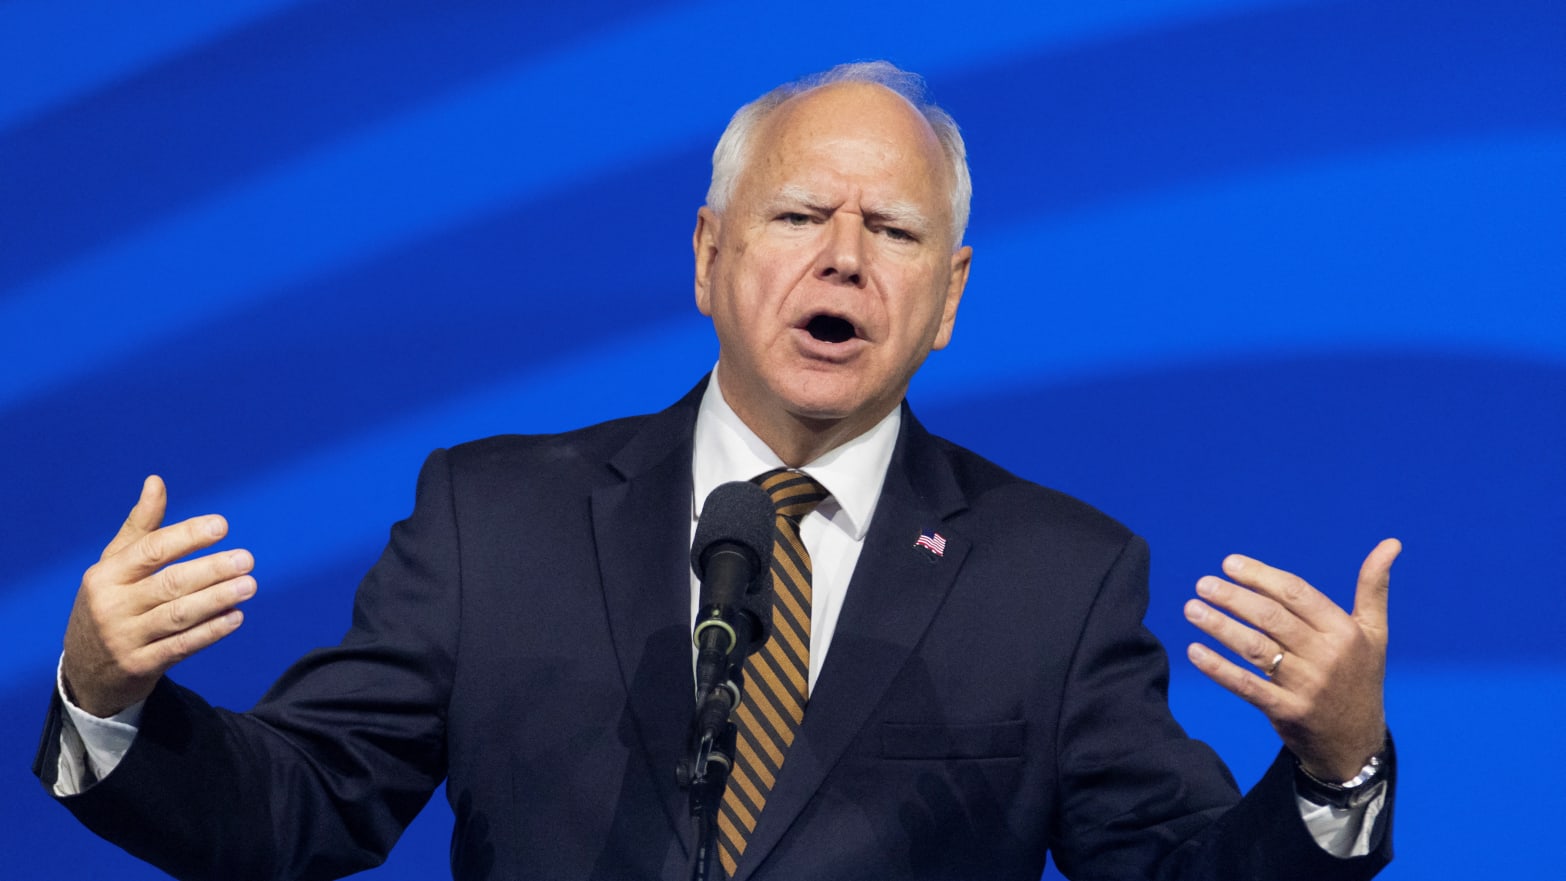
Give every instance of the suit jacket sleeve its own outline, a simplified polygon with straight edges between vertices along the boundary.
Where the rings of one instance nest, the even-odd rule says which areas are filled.
[[[1338,859],[1320,849],[1299,817],[1293,784],[1294,758],[1283,751],[1260,781],[1238,802],[1236,786],[1226,767],[1205,744],[1188,738],[1167,710],[1168,660],[1160,644],[1141,622],[1147,606],[1147,550],[1140,538],[1132,538],[1108,573],[1086,619],[1074,656],[1060,723],[1058,827],[1052,836],[1056,862],[1073,879],[1273,879],[1277,881],[1370,878],[1390,859],[1390,836],[1382,826],[1379,847],[1362,858]]]
[[[59,800],[93,831],[180,879],[329,879],[378,864],[445,775],[445,719],[455,657],[459,590],[455,521],[444,452],[436,451],[422,470],[414,514],[394,527],[386,552],[358,590],[351,628],[340,645],[311,653],[294,665],[248,715],[218,709],[165,678],[149,697],[137,738],[116,771],[83,792]],[[34,768],[47,789],[54,781],[62,710],[55,701]]]

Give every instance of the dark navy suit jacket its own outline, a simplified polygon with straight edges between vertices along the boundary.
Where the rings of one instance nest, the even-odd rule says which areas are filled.
[[[352,627],[341,645],[302,658],[249,714],[227,713],[165,679],[149,699],[138,738],[115,773],[64,803],[90,828],[181,878],[328,878],[378,863],[443,778],[454,815],[453,874],[460,879],[681,879],[691,846],[686,797],[674,781],[692,711],[688,556],[692,439],[701,386],[667,411],[553,436],[491,438],[432,454],[422,471],[414,514],[394,527],[386,552],[359,588]],[[908,412],[829,654],[792,750],[737,872],[740,879],[1038,879],[1048,849],[1064,872],[1082,879],[1369,878],[1390,856],[1389,834],[1369,857],[1340,861],[1318,850],[1297,815],[1287,754],[1243,800],[1213,752],[1185,736],[1166,710],[1167,657],[1140,622],[1148,600],[1146,545],[1123,527],[1082,503],[1028,482],[925,432]],[[38,775],[51,784],[60,722],[56,705],[38,759]],[[943,556],[914,543],[932,529],[947,539]]]

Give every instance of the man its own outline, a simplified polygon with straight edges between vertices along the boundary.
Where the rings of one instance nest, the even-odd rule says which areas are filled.
[[[433,454],[421,475],[417,504],[361,587],[344,643],[302,659],[249,715],[216,710],[163,677],[172,664],[232,632],[255,585],[243,550],[169,564],[223,536],[221,517],[160,527],[165,493],[156,477],[82,586],[66,635],[60,691],[37,771],[89,827],[181,877],[329,878],[377,863],[443,778],[454,811],[453,874],[461,878],[682,878],[691,848],[684,797],[673,781],[691,715],[689,529],[711,487],[782,468],[828,497],[810,510],[780,518],[778,535],[803,600],[779,601],[778,658],[747,674],[747,700],[778,700],[739,712],[742,747],[719,821],[723,869],[736,878],[1038,878],[1048,849],[1066,874],[1086,878],[1365,878],[1389,858],[1390,762],[1381,700],[1387,578],[1397,543],[1383,543],[1366,559],[1352,616],[1292,575],[1232,556],[1224,579],[1203,578],[1187,616],[1260,672],[1193,645],[1192,663],[1270,716],[1287,749],[1243,800],[1217,758],[1168,717],[1163,652],[1139,623],[1146,604],[1146,546],[1107,517],[926,434],[900,402],[926,354],[948,344],[972,256],[960,243],[969,197],[963,145],[949,116],[922,103],[916,78],[883,63],[844,66],[743,107],[715,151],[713,184],[694,231],[697,307],[712,318],[721,346],[716,372],[670,410],[556,436],[493,438]]]

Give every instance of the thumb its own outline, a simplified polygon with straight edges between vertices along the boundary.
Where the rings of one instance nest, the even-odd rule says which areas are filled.
[[[1402,550],[1401,542],[1393,537],[1379,543],[1366,558],[1360,569],[1352,615],[1362,628],[1382,635],[1384,640],[1388,625],[1387,621],[1388,599],[1391,566]]]
[[[165,515],[167,502],[166,486],[159,476],[150,474],[145,480],[138,500],[125,519],[118,532],[104,550],[102,558],[111,556],[147,534],[159,528]]]

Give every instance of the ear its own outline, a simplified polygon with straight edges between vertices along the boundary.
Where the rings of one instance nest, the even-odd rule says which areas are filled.
[[[695,293],[697,309],[704,315],[711,316],[711,293],[718,250],[718,241],[721,223],[720,216],[712,209],[705,205],[699,208],[692,241],[695,259]]]
[[[962,246],[951,255],[949,281],[940,325],[932,348],[936,350],[945,348],[950,342],[957,312],[967,281],[971,262],[972,250],[971,246]]]

